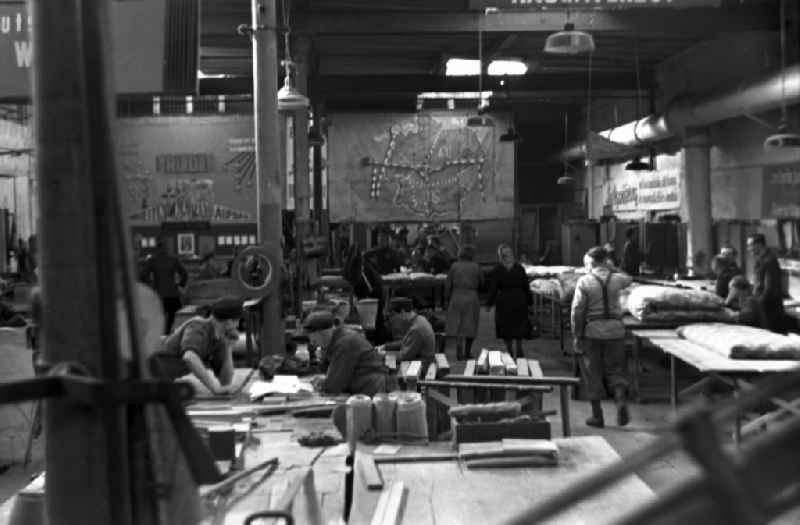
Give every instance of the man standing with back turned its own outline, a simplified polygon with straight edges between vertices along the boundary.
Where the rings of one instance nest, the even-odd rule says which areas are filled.
[[[584,258],[588,273],[580,278],[577,284],[572,304],[571,317],[575,351],[578,356],[580,366],[593,415],[585,421],[588,426],[603,427],[604,423],[601,401],[605,396],[604,380],[612,390],[618,410],[617,421],[621,427],[630,422],[627,404],[628,384],[626,356],[624,342],[625,333],[619,299],[621,290],[631,284],[632,278],[607,264],[607,252],[600,246],[589,249]]]

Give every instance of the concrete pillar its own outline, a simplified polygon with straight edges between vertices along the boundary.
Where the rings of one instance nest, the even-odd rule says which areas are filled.
[[[709,267],[710,259],[713,255],[712,234],[712,224],[710,190],[710,141],[707,128],[688,128],[684,140],[684,178],[681,190],[681,194],[687,214],[687,257],[686,266],[693,269],[695,273],[706,273]]]

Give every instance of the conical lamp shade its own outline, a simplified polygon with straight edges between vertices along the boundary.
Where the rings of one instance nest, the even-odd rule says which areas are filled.
[[[574,25],[569,23],[565,25],[564,30],[550,35],[546,39],[544,50],[545,53],[563,55],[573,55],[592,52],[595,50],[595,43],[591,34],[581,31],[574,30]]]
[[[652,171],[653,169],[652,164],[642,161],[637,157],[632,161],[628,163],[625,167],[625,171]]]
[[[494,127],[494,122],[489,116],[479,115],[468,118],[467,123],[467,127]]]
[[[522,137],[516,133],[515,129],[512,126],[507,132],[500,136],[499,141],[502,142],[522,142]]]
[[[277,109],[280,111],[288,111],[301,110],[309,107],[310,103],[309,98],[304,95],[293,86],[288,74],[285,79],[283,87],[277,92]]]
[[[565,173],[565,174],[558,178],[557,180],[557,184],[560,185],[571,185],[575,183],[575,179]]]
[[[778,129],[778,133],[771,135],[765,139],[763,146],[766,151],[773,151],[781,149],[795,149],[800,148],[800,135],[792,132],[787,123],[783,122]]]

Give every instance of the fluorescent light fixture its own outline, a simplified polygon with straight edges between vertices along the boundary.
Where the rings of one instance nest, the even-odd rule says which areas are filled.
[[[519,59],[502,59],[500,60],[493,60],[488,67],[488,75],[493,76],[518,76],[525,75],[528,69],[527,63]]]
[[[472,100],[480,98],[485,99],[491,98],[494,94],[493,91],[484,91],[480,92],[476,91],[466,91],[464,92],[422,92],[417,95],[417,99],[429,100],[446,99]]]
[[[446,76],[477,76],[480,72],[480,61],[476,59],[451,58],[446,61]]]
[[[221,74],[207,74],[205,73],[201,70],[197,70],[197,78],[200,79],[212,79],[217,78],[215,79],[226,78],[231,78],[232,76],[233,75]]]

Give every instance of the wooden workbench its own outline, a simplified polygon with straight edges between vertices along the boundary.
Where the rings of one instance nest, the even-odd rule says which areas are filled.
[[[381,461],[378,465],[386,487],[393,481],[403,481],[407,490],[398,523],[418,525],[438,524],[499,523],[506,521],[521,511],[558,492],[565,486],[618,459],[618,455],[602,437],[595,436],[554,439],[558,445],[560,457],[558,466],[513,468],[468,469],[456,460],[388,463]],[[607,491],[576,504],[567,512],[546,523],[607,523],[620,516],[634,505],[653,497],[653,493],[639,477],[631,476]],[[369,459],[370,453],[356,454],[356,476],[353,505],[350,518],[351,524],[369,524],[380,497],[380,491],[368,491],[361,473],[361,463]],[[448,443],[433,443],[423,449],[416,446],[414,452],[422,456],[452,452]],[[402,448],[397,455],[408,454]],[[363,447],[367,453],[372,447]]]
[[[681,338],[673,329],[642,329],[632,331],[633,336],[637,338],[637,347],[645,340],[668,355],[670,359],[670,400],[672,407],[676,409],[678,396],[676,372],[676,360],[680,360],[704,374],[716,376],[786,372],[791,371],[800,366],[800,362],[793,360],[730,359],[702,346]]]

